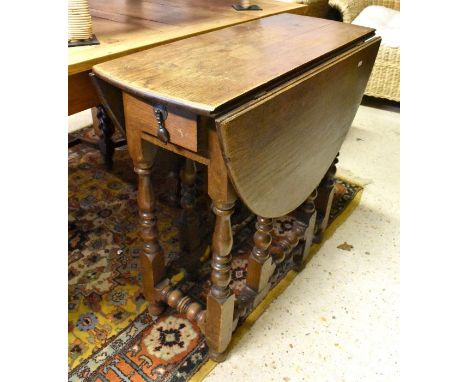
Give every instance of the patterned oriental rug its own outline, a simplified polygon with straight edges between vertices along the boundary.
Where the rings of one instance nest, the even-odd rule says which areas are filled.
[[[158,317],[149,315],[140,285],[139,258],[141,243],[138,238],[138,214],[136,198],[136,179],[128,153],[124,147],[116,151],[113,171],[105,171],[98,151],[79,144],[69,149],[69,238],[68,341],[69,381],[158,381],[171,382],[203,379],[216,364],[208,359],[208,349],[204,338],[196,324],[171,310]],[[158,229],[172,281],[178,281],[181,289],[203,305],[210,286],[209,275],[210,271],[209,252],[205,253],[200,279],[188,281],[183,265],[177,230],[180,220],[181,210],[158,201],[157,207]],[[241,225],[232,227],[236,231],[233,255],[231,288],[237,296],[245,284],[247,261],[251,248],[255,220],[253,216]],[[234,345],[266,308],[269,303],[286,288],[295,276],[291,261],[286,261],[278,267],[271,281],[272,289],[264,300],[235,331],[233,339]],[[331,224],[324,235],[326,240],[357,204],[362,190],[361,186],[337,178],[337,190],[331,215]],[[277,220],[274,229],[276,235],[285,234],[292,226],[292,218],[286,217]],[[309,260],[320,246],[314,245],[309,256]],[[157,191],[161,188],[160,180],[155,179]]]

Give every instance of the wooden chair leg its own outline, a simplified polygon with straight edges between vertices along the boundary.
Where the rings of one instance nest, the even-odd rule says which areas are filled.
[[[335,183],[336,165],[338,162],[338,154],[322,180],[317,190],[318,194],[315,203],[317,211],[317,223],[314,241],[316,243],[320,243],[323,239],[323,235],[328,225],[330,213],[335,192]]]
[[[233,244],[233,240],[230,216],[232,215],[234,207],[234,202],[226,202],[215,200],[213,203],[213,211],[216,215],[216,219],[212,242],[212,270],[211,277],[212,285],[207,298],[207,317],[205,334],[210,350],[210,358],[215,361],[222,362],[226,357],[226,349],[230,342],[233,328],[234,310],[234,303],[235,297],[230,290],[229,285],[231,278],[231,265],[232,257],[230,252]]]

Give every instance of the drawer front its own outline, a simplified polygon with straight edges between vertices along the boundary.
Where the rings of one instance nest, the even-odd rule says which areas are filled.
[[[380,38],[375,38],[336,57],[300,76],[268,92],[263,96],[216,120],[217,129],[230,178],[239,196],[255,214],[265,217],[277,217],[289,213],[299,206],[318,185],[338,152],[353,120],[360,103],[380,45]]]
[[[191,113],[169,108],[168,106],[167,111],[167,117],[164,121],[164,126],[168,133],[169,137],[169,142],[173,144],[195,152],[199,149],[198,145],[197,122],[196,115]],[[158,124],[153,107],[126,93],[123,93],[126,129],[138,129],[156,137],[158,136]]]

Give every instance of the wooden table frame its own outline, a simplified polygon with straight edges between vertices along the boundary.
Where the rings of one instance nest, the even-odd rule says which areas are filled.
[[[359,105],[380,44],[372,29],[293,15],[280,15],[185,40],[135,55],[130,58],[108,62],[93,68],[95,82],[106,105],[117,124],[125,125],[129,150],[138,178],[138,197],[143,245],[141,257],[144,293],[153,314],[161,314],[167,304],[197,323],[206,337],[212,360],[224,361],[232,332],[241,318],[264,298],[269,289],[269,280],[278,264],[292,256],[297,271],[303,267],[304,256],[314,238],[320,240],[328,220],[334,193],[333,177],[336,171],[337,155]],[[205,308],[181,292],[166,276],[164,254],[158,241],[154,193],[151,177],[158,148],[168,150],[208,167],[208,192],[216,219],[212,238],[211,285]],[[236,302],[230,288],[233,237],[230,218],[238,196],[257,217],[254,245],[248,261],[246,285]],[[295,224],[288,237],[277,239],[272,237],[273,219],[291,213],[296,217]],[[250,69],[270,55],[295,51],[287,65],[283,62],[279,71],[273,61],[261,72],[250,74]],[[319,43],[299,49],[305,40],[304,33],[313,31]],[[295,34],[302,36],[284,46],[282,51],[271,41],[274,36],[279,42]],[[220,56],[219,51],[237,58],[244,64],[240,67]],[[204,60],[210,64],[200,66],[200,56],[190,54],[194,50],[204,51]],[[316,225],[315,198],[318,202],[321,221]],[[224,74],[231,73],[236,82]]]
[[[150,301],[149,312],[158,316],[164,311],[167,304],[197,323],[204,334],[210,349],[210,358],[221,363],[226,357],[232,333],[240,319],[255,306],[259,304],[269,290],[267,285],[276,265],[293,256],[296,271],[303,270],[304,260],[315,237],[317,213],[314,202],[317,195],[316,189],[294,213],[296,222],[290,235],[284,239],[273,243],[271,234],[273,219],[258,217],[254,239],[255,246],[249,259],[247,278],[247,285],[239,299],[239,303],[235,305],[235,298],[230,289],[233,236],[230,219],[237,196],[230,180],[223,156],[216,128],[206,126],[200,127],[207,132],[208,149],[207,155],[200,156],[190,151],[166,144],[133,125],[127,131],[129,151],[134,163],[134,168],[138,176],[138,200],[143,248],[141,259],[141,266],[145,298]],[[164,254],[158,240],[154,191],[151,180],[151,174],[157,164],[154,160],[159,147],[172,150],[192,160],[208,167],[208,193],[212,201],[212,210],[216,217],[212,240],[212,270],[211,277],[212,285],[206,303],[206,310],[198,303],[186,296],[166,278],[166,269],[164,263]],[[325,206],[330,206],[333,196],[332,187],[321,189],[321,199],[325,201]],[[324,177],[326,185],[333,184],[334,180],[328,178],[333,170]],[[322,215],[330,211],[322,207]]]
[[[199,127],[207,132],[207,143],[208,149],[206,155],[199,155],[174,145],[162,143],[159,139],[132,125],[127,131],[129,149],[138,178],[138,200],[143,248],[141,259],[141,268],[145,298],[150,302],[149,311],[155,315],[161,315],[167,304],[197,323],[206,337],[210,350],[210,358],[218,362],[223,361],[227,355],[226,351],[231,339],[231,335],[241,317],[261,302],[269,290],[268,281],[277,265],[293,256],[295,271],[303,270],[304,261],[312,242],[319,242],[327,225],[334,194],[334,177],[337,159],[334,160],[319,186],[293,214],[296,222],[290,235],[279,241],[273,241],[271,234],[274,219],[258,217],[254,239],[255,246],[249,259],[247,275],[247,286],[239,297],[237,306],[234,302],[234,296],[229,287],[231,279],[231,253],[233,239],[230,216],[232,215],[237,194],[229,178],[216,128],[209,125],[209,121],[205,120],[206,125]],[[212,201],[212,210],[216,217],[212,240],[212,285],[206,303],[206,310],[198,303],[186,296],[166,278],[166,269],[164,263],[164,254],[158,240],[155,206],[155,194],[151,180],[151,173],[156,168],[155,157],[159,147],[176,152],[194,162],[207,166],[208,172],[208,193]],[[314,201],[318,199],[317,208]],[[123,98],[131,98],[125,94]]]
[[[279,15],[184,40],[93,67],[93,77],[103,102],[116,124],[125,126],[129,151],[138,179],[138,200],[143,247],[141,258],[144,293],[151,313],[160,315],[167,304],[197,323],[205,335],[212,360],[223,361],[233,332],[240,318],[263,300],[269,289],[269,281],[277,265],[292,257],[297,271],[303,267],[304,258],[314,237],[319,241],[327,224],[334,193],[333,177],[336,171],[337,155],[357,111],[380,44],[373,29],[294,15]],[[211,285],[205,308],[181,292],[167,277],[163,252],[158,240],[154,191],[150,176],[157,164],[154,159],[160,147],[208,167],[207,190],[216,220],[212,238]],[[254,245],[248,261],[246,285],[236,302],[230,289],[233,236],[230,217],[238,196],[257,217]],[[296,219],[292,231],[284,238],[272,238],[273,219],[292,213]],[[265,59],[275,55],[289,58],[279,63]],[[317,223],[316,198],[322,220]],[[313,33],[315,43],[309,43],[308,34]],[[192,52],[204,52],[202,59]],[[259,62],[266,65],[259,71]]]

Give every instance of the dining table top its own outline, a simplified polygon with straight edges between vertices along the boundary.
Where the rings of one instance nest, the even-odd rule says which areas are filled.
[[[93,65],[132,53],[210,31],[219,29],[272,15],[288,12],[302,14],[307,6],[303,4],[270,0],[252,0],[251,4],[259,5],[263,10],[257,11],[236,11],[232,6],[236,1],[232,0],[94,0],[89,0],[90,13],[92,17],[93,32],[99,41],[98,45],[68,47],[68,76],[89,71]]]
[[[373,36],[375,29],[318,18],[285,13],[256,20],[177,41],[105,62],[93,67],[93,72],[101,78],[119,88],[156,103],[162,101],[188,108],[198,113],[207,115],[238,99],[278,81],[293,72],[313,65]]]

